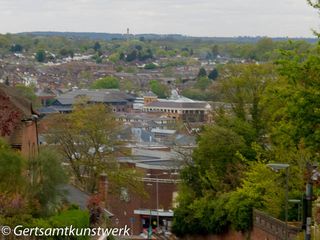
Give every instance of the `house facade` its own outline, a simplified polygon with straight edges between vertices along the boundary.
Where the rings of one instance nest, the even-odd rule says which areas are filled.
[[[144,188],[144,192],[133,191],[127,188],[122,188],[116,192],[112,191],[112,186],[108,184],[106,203],[106,207],[113,215],[111,220],[114,227],[128,225],[131,229],[131,235],[139,235],[147,232],[150,227],[154,233],[158,230],[164,232],[171,230],[173,216],[173,210],[175,206],[175,200],[177,196],[179,179],[178,171],[181,163],[167,158],[171,153],[165,151],[145,150],[147,152],[152,152],[157,156],[145,155],[139,155],[145,151],[138,151],[139,154],[131,157],[125,157],[118,159],[120,163],[134,168],[144,176],[140,179]]]
[[[11,146],[14,150],[15,149],[22,152],[21,153],[25,158],[30,159],[34,158],[38,152],[38,137],[37,124],[38,114],[33,110],[31,102],[24,98],[12,87],[7,86],[1,83],[0,85],[0,136],[6,140]]]

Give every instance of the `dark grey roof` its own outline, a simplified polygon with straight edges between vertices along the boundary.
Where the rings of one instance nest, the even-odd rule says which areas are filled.
[[[82,97],[82,96],[88,98],[89,103],[90,102],[105,103],[125,103],[129,101],[134,101],[135,97],[131,95],[121,91],[113,89],[95,90],[90,90],[83,89],[79,90],[74,90],[61,95],[57,97],[57,101],[63,105],[73,105],[77,98]]]
[[[68,112],[72,111],[72,105],[52,105],[49,107],[47,107],[39,109],[40,114],[46,114],[55,113],[64,112]]]
[[[73,186],[69,184],[65,185],[60,188],[65,192],[65,195],[66,199],[69,203],[78,205],[82,210],[86,209],[87,204],[89,197],[90,196],[86,193]]]
[[[186,102],[168,101],[154,101],[156,102],[152,102],[145,106],[150,107],[167,108],[181,108],[181,109],[185,108],[200,109],[204,109],[207,107],[208,103],[204,102]]]
[[[150,132],[146,131],[142,129],[141,132],[141,140],[144,142],[154,142],[154,134]]]
[[[157,97],[157,95],[151,91],[146,92],[143,96],[146,97]]]
[[[68,184],[61,186],[61,190],[63,190],[65,194],[66,200],[71,204],[75,204],[79,206],[81,208],[79,209],[86,210],[87,208],[87,204],[90,197],[89,194],[86,193],[80,190],[74,186],[69,184]],[[111,217],[114,216],[111,212],[104,208],[103,209],[104,213],[107,217]]]
[[[157,161],[143,161],[139,162],[141,163],[154,166],[158,166],[173,167],[179,167],[183,164],[182,163],[181,161],[169,160],[161,160]]]
[[[74,98],[72,97],[67,97],[61,96],[57,98],[57,101],[63,105],[72,105],[74,102]]]
[[[196,138],[194,136],[182,135],[178,135],[175,140],[175,144],[177,145],[184,146],[182,145],[187,146],[185,145],[191,146],[195,146],[196,144]]]
[[[48,114],[55,113],[59,113],[59,112],[55,107],[51,106],[47,107],[43,107],[39,109],[36,110],[41,114]]]

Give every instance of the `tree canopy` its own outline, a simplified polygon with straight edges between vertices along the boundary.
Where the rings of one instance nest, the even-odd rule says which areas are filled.
[[[250,229],[252,221],[251,217],[253,208],[258,208],[277,218],[284,219],[285,196],[283,187],[286,177],[284,171],[277,173],[272,172],[265,164],[272,162],[288,163],[290,165],[289,198],[300,198],[303,191],[307,162],[319,162],[319,117],[317,109],[320,104],[318,93],[320,88],[319,79],[320,58],[318,54],[305,55],[294,51],[288,51],[283,54],[282,59],[275,64],[253,64],[229,65],[224,68],[217,82],[217,90],[224,101],[231,108],[221,108],[214,111],[214,124],[204,127],[198,138],[198,145],[192,156],[193,161],[184,167],[181,174],[182,182],[178,201],[179,205],[175,212],[173,228],[174,232],[179,235],[220,233],[232,229],[240,231],[246,231]],[[289,209],[289,218],[295,218],[294,209]]]
[[[170,96],[170,92],[168,87],[164,84],[159,82],[160,81],[155,80],[151,80],[149,84],[150,84],[151,91],[156,94],[159,98],[166,98]]]
[[[120,86],[119,80],[117,78],[110,76],[109,76],[97,80],[92,83],[91,86],[92,89],[118,89]]]
[[[107,173],[109,182],[117,189],[123,186],[135,188],[139,189],[140,185],[136,180],[137,173],[132,169],[120,166],[116,160],[117,154],[126,154],[122,147],[122,143],[118,138],[120,128],[119,123],[115,120],[111,110],[106,106],[102,104],[87,105],[80,103],[74,107],[72,113],[65,115],[59,115],[51,119],[51,126],[48,140],[53,143],[57,143],[57,148],[66,161],[70,166],[70,173],[81,187],[91,193],[97,191],[99,175],[103,173]]]

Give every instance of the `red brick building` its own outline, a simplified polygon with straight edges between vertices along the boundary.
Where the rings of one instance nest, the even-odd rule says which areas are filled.
[[[121,189],[119,193],[111,192],[107,193],[106,202],[106,208],[113,214],[112,221],[114,226],[118,226],[120,227],[126,225],[132,229],[132,234],[137,235],[143,232],[146,232],[150,225],[151,224],[153,232],[155,232],[159,223],[158,230],[165,231],[170,231],[173,215],[173,210],[175,206],[175,197],[177,196],[178,186],[178,175],[174,167],[168,167],[172,164],[172,160],[161,160],[152,158],[140,160],[135,159],[134,163],[130,163],[139,171],[143,172],[144,176],[141,180],[143,183],[146,194],[144,196],[139,193],[133,192],[125,188]]]
[[[31,102],[24,98],[12,87],[7,86],[3,84],[0,84],[0,136],[5,139],[14,149],[21,151],[22,155],[28,159],[33,158],[37,154],[38,150],[37,120],[38,116],[36,112],[33,110]]]

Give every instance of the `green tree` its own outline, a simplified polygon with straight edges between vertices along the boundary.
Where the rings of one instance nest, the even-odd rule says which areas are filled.
[[[198,75],[197,74],[198,78],[204,77],[207,77],[207,73],[205,69],[206,68],[201,67],[199,70]]]
[[[198,142],[198,147],[194,150],[193,159],[195,162],[196,166],[199,166],[201,173],[201,177],[203,177],[204,183],[209,184],[210,188],[220,192],[223,189],[233,189],[238,185],[241,174],[241,159],[238,154],[242,153],[245,149],[245,142],[243,138],[231,130],[217,126],[209,126],[211,127],[206,127],[199,137]],[[214,184],[218,183],[218,185]]]
[[[96,52],[100,50],[101,48],[101,46],[99,42],[95,42],[94,46],[93,47],[93,48],[95,51]]]
[[[130,62],[136,60],[138,56],[138,51],[134,49],[135,50],[133,50],[129,53],[127,55],[125,59],[126,61]]]
[[[210,79],[208,77],[204,76],[202,77],[198,77],[197,81],[195,85],[195,87],[201,90],[202,90],[202,91],[207,89],[211,83]]]
[[[50,126],[49,142],[56,142],[58,150],[70,166],[70,172],[80,186],[89,192],[94,193],[97,189],[98,177],[103,173],[107,173],[109,182],[118,190],[121,186],[138,188],[142,185],[136,180],[137,174],[134,170],[119,165],[115,158],[117,153],[126,154],[117,136],[120,129],[119,123],[115,119],[111,110],[103,104],[87,105],[80,103],[73,108],[72,114],[64,115],[60,115],[53,117]]]
[[[156,69],[157,67],[158,66],[153,63],[149,63],[147,64],[146,64],[144,68],[146,69],[153,70],[151,69]]]
[[[120,86],[119,80],[117,78],[110,76],[109,76],[97,80],[92,83],[91,88],[94,89],[118,89]]]
[[[213,97],[212,92],[208,91],[204,91],[198,88],[186,88],[182,91],[181,95],[191,99],[196,100],[207,101],[214,100],[214,95]]]
[[[72,59],[74,55],[74,51],[71,49],[62,48],[59,52],[59,53],[62,57],[66,57],[70,56]]]
[[[160,83],[156,80],[151,80],[149,84],[152,92],[155,93],[158,97],[162,98],[166,98],[170,96],[169,88],[164,84],[162,83]]]
[[[22,45],[18,44],[14,44],[10,47],[10,51],[13,52],[22,52],[23,50],[23,49]]]
[[[41,49],[37,51],[35,57],[35,59],[39,62],[45,62],[46,58],[46,54],[45,50]]]
[[[313,54],[306,56],[290,52],[286,52],[283,60],[279,61],[276,74],[274,67],[270,65],[244,65],[238,66],[232,65],[225,68],[219,82],[224,99],[232,106],[231,110],[219,109],[215,115],[215,127],[204,127],[198,139],[198,145],[192,157],[193,161],[185,166],[181,173],[182,182],[179,198],[179,206],[176,210],[173,229],[179,235],[198,233],[218,233],[231,228],[241,231],[246,231],[251,228],[253,207],[264,211],[277,218],[284,219],[284,208],[286,201],[283,187],[286,180],[285,172],[274,173],[265,165],[269,162],[281,162],[290,164],[289,198],[297,198],[301,197],[305,176],[306,163],[317,159],[319,153],[318,129],[319,122],[316,107],[319,101],[317,97],[320,61],[317,55]],[[220,224],[215,222],[215,216],[223,216],[224,221],[220,220]],[[289,219],[293,216],[289,208]],[[209,219],[206,223],[200,219]],[[199,223],[194,226],[193,221]],[[209,222],[210,226],[205,224]]]
[[[0,169],[0,189],[1,195],[8,193],[22,192],[21,191],[25,184],[25,180],[22,175],[22,170],[23,172],[25,162],[22,157],[18,153],[11,150],[9,145],[2,139],[0,137],[0,163],[2,167]]]
[[[214,45],[211,49],[211,53],[213,58],[216,58],[219,54],[219,49],[218,45]]]
[[[210,72],[208,75],[208,78],[212,80],[216,80],[218,77],[218,71],[216,68],[211,71]]]
[[[270,136],[269,140],[279,151],[284,152],[283,156],[288,155],[298,150],[303,149],[311,154],[310,161],[318,161],[320,132],[318,127],[319,123],[319,112],[316,107],[320,104],[318,94],[320,87],[319,77],[320,61],[319,53],[317,52],[307,54],[301,53],[297,50],[290,50],[282,53],[282,57],[277,63],[277,71],[280,76],[276,84],[270,85],[266,88],[266,95],[263,100],[263,104],[266,108],[270,120],[267,125],[269,131],[268,135]],[[301,167],[305,170],[305,165]]]
[[[226,203],[228,199],[226,194],[240,186],[240,180],[246,165],[246,161],[243,161],[242,153],[245,154],[245,140],[239,135],[233,131],[219,126],[206,126],[203,130],[198,139],[198,147],[195,149],[192,158],[194,160],[181,170],[181,177],[182,181],[178,197],[179,205],[175,211],[175,215],[173,227],[174,232],[178,235],[221,233],[226,231],[229,225],[228,216],[228,212],[226,208]]]
[[[33,85],[29,86],[27,86],[23,84],[16,84],[15,87],[19,94],[27,99],[32,102],[33,107],[36,108],[40,106],[41,105],[40,101],[36,95],[35,92],[35,87]]]
[[[29,165],[29,169],[32,174],[31,185],[31,189],[33,198],[37,199],[41,207],[40,212],[41,216],[48,215],[55,212],[55,211],[60,205],[63,192],[60,188],[62,184],[66,183],[66,175],[65,171],[62,167],[62,162],[61,157],[53,149],[47,148],[41,148],[40,152],[36,158],[30,160]]]
[[[239,118],[252,124],[256,130],[257,136],[263,136],[265,129],[265,125],[264,120],[267,116],[266,109],[267,105],[263,104],[263,97],[267,91],[267,86],[274,84],[278,79],[273,65],[267,64],[260,65],[250,64],[243,65],[229,65],[224,68],[220,76],[221,80],[221,84],[217,91],[222,94],[222,100],[231,104],[233,113]]]
[[[257,60],[263,61],[268,60],[270,55],[274,48],[275,47],[272,39],[271,38],[263,37],[265,38],[261,38],[256,44],[255,49],[253,55],[254,53],[254,58]]]
[[[123,60],[121,61],[125,60],[125,55],[122,51],[119,55],[119,60]]]

